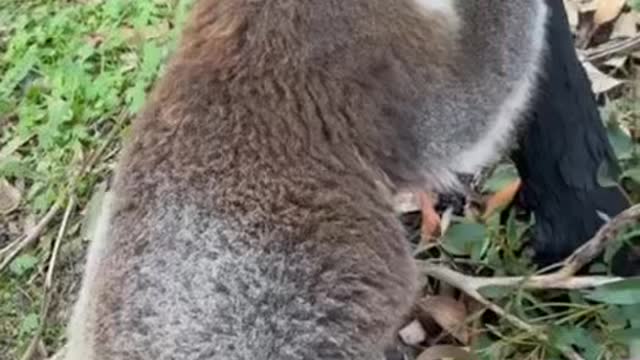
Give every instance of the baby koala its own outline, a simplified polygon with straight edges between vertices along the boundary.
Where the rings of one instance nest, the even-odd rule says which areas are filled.
[[[453,171],[470,170],[492,159],[501,147],[515,119],[525,107],[541,57],[546,8],[542,0],[198,0],[179,47],[140,115],[116,172],[114,195],[100,235],[90,246],[85,278],[70,326],[67,360],[379,360],[417,294],[417,274],[400,223],[392,210],[391,197],[398,188],[455,186]]]

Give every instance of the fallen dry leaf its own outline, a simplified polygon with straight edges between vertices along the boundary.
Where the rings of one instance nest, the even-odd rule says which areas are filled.
[[[89,35],[86,38],[87,43],[94,48],[99,46],[104,42],[105,38],[105,36],[101,34],[97,33],[93,33]]]
[[[418,197],[420,202],[422,219],[421,232],[423,244],[433,241],[440,236],[440,224],[441,220],[434,207],[435,203],[432,195],[425,192],[419,192]]]
[[[126,42],[130,42],[137,41],[139,37],[139,34],[133,27],[129,26],[124,26],[119,29],[122,37],[125,41]]]
[[[583,65],[588,76],[592,84],[592,89],[595,94],[601,94],[613,89],[625,82],[614,78],[610,76],[605,74],[599,70],[589,62],[584,62]]]
[[[22,196],[20,191],[9,183],[6,179],[0,177],[0,215],[6,215],[14,211],[19,207],[21,200]]]
[[[569,0],[564,0],[564,4],[569,24],[572,30],[574,30],[578,27],[579,21],[579,17],[580,9],[577,4],[573,1]]]
[[[638,18],[638,14],[633,12],[629,12],[621,14],[615,23],[610,37],[611,39],[620,38],[629,38],[635,36],[637,33]]]
[[[628,59],[628,56],[616,56],[618,57],[613,57],[604,62],[605,65],[611,67],[615,69],[619,69],[623,67],[626,63]]]
[[[470,336],[466,324],[467,311],[464,304],[451,297],[443,296],[428,296],[418,302],[418,307],[421,312],[431,317],[440,327],[464,344],[468,344]]]
[[[142,33],[146,40],[153,39],[165,36],[170,32],[170,25],[168,21],[163,21],[158,24],[153,26],[147,26],[143,28]]]
[[[590,12],[594,12],[597,8],[598,5],[596,0],[568,0],[564,4],[569,3],[579,10],[580,13]]]
[[[626,0],[596,0],[596,10],[594,14],[593,20],[595,25],[598,26],[608,23],[614,20],[622,11],[626,3]]]

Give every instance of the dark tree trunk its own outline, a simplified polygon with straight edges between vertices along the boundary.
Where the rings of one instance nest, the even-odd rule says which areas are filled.
[[[598,211],[613,217],[630,205],[621,191],[614,187],[605,188],[598,184],[597,175],[599,168],[606,162],[611,169],[617,169],[617,164],[607,137],[588,78],[577,57],[563,3],[559,0],[548,0],[552,13],[548,26],[548,39],[549,47],[533,107],[528,115],[528,123],[522,134],[518,149],[512,155],[524,184],[518,196],[518,203],[535,215],[536,224],[533,230],[533,247],[536,252],[536,261],[543,266],[561,260],[592,236],[603,223]]]

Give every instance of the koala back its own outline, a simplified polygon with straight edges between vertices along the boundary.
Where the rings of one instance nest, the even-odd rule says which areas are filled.
[[[446,115],[459,114],[448,119],[465,134],[473,119],[449,110],[458,105],[460,111],[473,107],[477,94],[441,102],[435,94],[469,80],[454,63],[460,54],[472,52],[456,40],[473,15],[443,2],[407,1],[323,0],[295,1],[245,0],[201,0],[197,2],[181,43],[134,125],[115,175],[114,198],[105,231],[90,247],[88,270],[70,331],[69,360],[187,360],[196,359],[225,360],[380,359],[403,315],[408,313],[417,293],[417,274],[401,225],[392,210],[391,197],[396,188],[413,184],[444,181],[439,166],[473,141],[451,147],[438,131]],[[491,125],[490,120],[479,119],[483,129]],[[518,5],[538,2],[517,0]]]

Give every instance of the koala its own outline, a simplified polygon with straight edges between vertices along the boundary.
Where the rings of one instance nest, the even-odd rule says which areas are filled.
[[[69,327],[66,360],[300,360],[315,359],[350,360],[381,359],[404,315],[408,313],[418,293],[418,274],[400,223],[393,212],[392,197],[399,188],[456,186],[452,173],[487,163],[504,147],[509,131],[527,104],[542,54],[546,8],[542,0],[197,0],[177,49],[136,120],[116,171],[114,189],[99,235],[90,245],[85,276]]]

